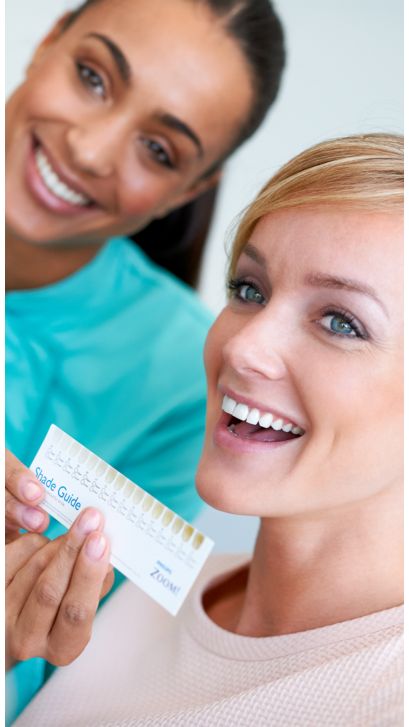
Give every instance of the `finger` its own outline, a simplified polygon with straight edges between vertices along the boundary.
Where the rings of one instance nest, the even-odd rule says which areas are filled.
[[[31,592],[28,596],[19,616],[19,630],[23,637],[34,644],[41,638],[45,646],[50,631],[55,620],[63,598],[69,585],[73,569],[80,550],[87,536],[93,531],[103,528],[103,515],[92,507],[84,510],[68,532],[59,539],[58,546],[52,558],[43,570],[33,585]]]
[[[49,650],[47,658],[57,665],[65,665],[71,662],[83,651],[91,636],[92,625],[106,579],[111,577],[111,586],[113,579],[113,573],[107,573],[107,568],[110,552],[109,542],[106,536],[100,532],[94,532],[88,536],[75,564],[69,586],[64,596],[49,638]]]
[[[107,572],[104,579],[101,591],[100,598],[101,599],[107,595],[107,594],[111,589],[114,583],[115,577],[113,570],[111,566]]]
[[[17,552],[16,558],[20,558],[20,569],[6,591],[5,607],[6,623],[6,658],[9,664],[36,656],[41,656],[45,649],[46,639],[43,634],[32,632],[27,639],[26,630],[19,628],[19,621],[22,610],[38,579],[43,571],[54,556],[59,546],[58,540],[50,541],[44,537],[37,534],[24,534],[17,542],[12,544],[13,549]],[[23,559],[29,556],[31,548],[32,554],[24,564]],[[25,550],[23,556],[21,552],[23,543],[25,543]],[[36,544],[40,545],[33,553]]]
[[[6,589],[16,575],[37,552],[45,545],[50,542],[47,538],[38,534],[25,534],[6,546],[5,553],[5,571]]]
[[[49,522],[49,515],[39,508],[26,505],[19,501],[6,490],[5,497],[6,534],[6,535],[21,528],[33,532],[41,532],[45,530]]]
[[[6,488],[11,495],[25,504],[30,505],[37,505],[41,502],[45,495],[44,487],[40,484],[31,471],[27,468],[10,452],[6,449],[5,459]]]

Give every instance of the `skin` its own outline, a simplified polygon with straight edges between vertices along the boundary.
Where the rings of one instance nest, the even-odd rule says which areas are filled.
[[[219,625],[242,634],[258,636],[295,632],[353,618],[401,603],[402,475],[402,368],[403,353],[402,286],[402,219],[400,215],[371,213],[340,207],[284,209],[266,216],[255,226],[249,245],[238,261],[237,276],[252,286],[241,286],[219,317],[208,335],[205,356],[208,384],[208,407],[205,445],[197,476],[198,493],[214,507],[240,514],[260,515],[262,521],[250,570],[241,572],[207,595],[208,613]],[[215,437],[221,414],[221,402],[226,388],[236,400],[249,398],[267,411],[283,413],[306,430],[304,435],[283,446],[267,446],[256,452],[228,448]],[[316,274],[346,278],[371,287],[378,300],[361,292],[322,285]],[[327,311],[351,314],[365,339],[344,332],[330,333],[331,326],[346,323]]]
[[[252,104],[252,85],[248,65],[235,40],[229,37],[204,5],[178,0],[170,4],[162,0],[121,0],[97,3],[82,14],[66,31],[62,32],[63,18],[38,47],[23,83],[10,98],[6,112],[6,289],[36,288],[64,278],[86,264],[109,237],[133,233],[196,197],[217,181],[219,174],[206,175],[207,170],[231,147]],[[6,527],[7,553],[13,598],[7,600],[9,624],[8,661],[42,655],[54,664],[67,663],[86,645],[96,604],[94,595],[101,592],[105,575],[100,568],[92,579],[78,577],[77,599],[88,613],[83,629],[66,621],[65,630],[52,626],[37,615],[43,606],[32,576],[45,572],[48,552],[62,563],[53,576],[55,597],[53,617],[63,609],[70,592],[68,584],[81,566],[82,550],[77,560],[67,561],[62,557],[67,541],[59,538],[54,546],[38,535],[47,527],[48,517],[39,506],[45,494],[28,470],[8,452],[6,460]],[[37,143],[67,184],[96,202],[93,208],[55,209],[38,194],[38,174],[35,170],[34,149]],[[102,36],[115,44],[126,60],[118,65]],[[27,624],[35,623],[35,637],[27,639]],[[178,129],[163,120],[164,115],[178,119]],[[20,535],[20,528],[28,529],[37,536]],[[64,645],[67,641],[76,646],[68,654]],[[49,649],[50,633],[58,632]],[[39,556],[40,567],[30,565]]]
[[[52,542],[38,534],[30,533],[11,542],[6,548],[6,668],[10,668],[16,660],[24,660],[33,656],[41,656],[56,665],[68,664],[80,654],[90,638],[93,620],[100,598],[110,590],[113,582],[113,573],[109,563],[110,548],[106,536],[102,533],[104,517],[96,510],[89,508],[84,510],[67,533]]]
[[[191,200],[215,182],[217,175],[203,179],[205,172],[228,149],[249,111],[252,100],[251,81],[247,63],[236,43],[203,5],[179,0],[170,5],[162,0],[144,1],[120,0],[115,3],[102,2],[90,7],[63,34],[59,23],[39,47],[28,70],[26,79],[9,100],[6,116],[6,136],[7,286],[14,288],[44,285],[67,275],[84,264],[107,238],[137,231],[154,219]],[[46,208],[27,182],[27,172],[34,135],[54,165],[77,189],[97,202],[93,210],[78,209],[64,214]],[[126,59],[128,80],[124,79],[107,45],[96,35],[107,37],[116,44]],[[158,114],[170,114],[187,125],[199,141],[199,145],[187,134],[173,128],[158,118]]]

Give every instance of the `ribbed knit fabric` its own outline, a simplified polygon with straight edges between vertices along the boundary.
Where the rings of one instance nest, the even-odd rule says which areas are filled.
[[[125,584],[98,615],[92,640],[83,655],[73,664],[57,672],[14,724],[19,727],[116,726],[185,727],[189,725],[212,727],[396,727],[403,724],[402,709],[402,636],[403,606],[338,624],[295,634],[263,638],[245,637],[226,632],[211,621],[202,608],[202,593],[214,576],[243,563],[243,558],[229,555],[214,557],[206,568],[198,584],[177,618],[173,618],[131,584]]]

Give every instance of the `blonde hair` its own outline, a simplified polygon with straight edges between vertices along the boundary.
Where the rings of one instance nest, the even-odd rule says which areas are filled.
[[[403,163],[404,149],[402,136],[376,133],[346,137],[322,142],[302,152],[282,167],[263,188],[244,214],[237,230],[231,253],[229,273],[234,273],[238,258],[257,222],[266,215],[276,210],[307,205],[340,204],[369,211],[388,212],[403,212],[403,182],[404,172]]]

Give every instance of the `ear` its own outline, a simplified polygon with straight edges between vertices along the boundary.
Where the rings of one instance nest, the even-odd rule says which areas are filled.
[[[30,63],[27,69],[27,73],[29,73],[31,69],[35,67],[42,57],[44,53],[53,43],[59,39],[64,30],[65,26],[72,14],[72,12],[65,12],[58,20],[36,48]]]
[[[219,183],[222,176],[222,169],[219,169],[206,178],[201,178],[194,182],[193,185],[171,201],[165,208],[155,215],[156,218],[160,218],[164,217],[172,211],[187,204],[205,192]]]

